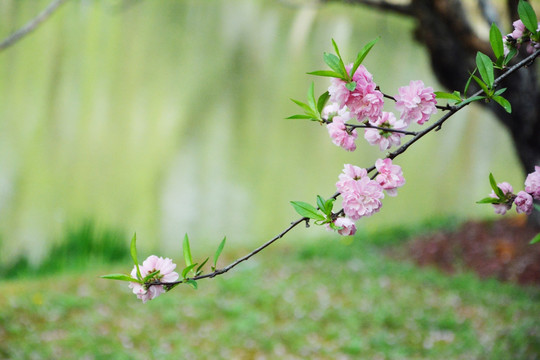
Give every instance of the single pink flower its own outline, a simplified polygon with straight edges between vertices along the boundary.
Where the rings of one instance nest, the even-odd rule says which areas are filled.
[[[503,215],[511,208],[512,204],[511,202],[505,202],[507,203],[497,204],[492,204],[496,214]],[[497,185],[502,191],[505,196],[508,194],[512,194],[513,192],[513,188],[509,183],[505,182],[497,184]],[[492,193],[489,196],[493,198],[498,199],[498,197],[492,189]]]
[[[531,194],[534,199],[539,200],[540,200],[540,166],[535,166],[535,171],[529,174],[528,175],[525,181],[525,191],[530,194]]]
[[[408,125],[414,121],[421,125],[428,121],[431,116],[437,112],[435,95],[432,87],[424,87],[424,83],[420,80],[410,82],[409,86],[400,87],[396,96],[396,108],[401,114],[401,119]]]
[[[346,216],[355,221],[364,216],[370,216],[374,213],[379,211],[382,205],[380,199],[384,198],[383,188],[375,181],[366,176],[349,184],[341,194],[343,198],[343,209]]]
[[[360,65],[352,77],[353,80],[356,84],[352,92],[346,87],[347,83],[343,79],[332,78],[330,87],[328,89],[330,96],[330,100],[338,103],[340,107],[347,106],[351,113],[360,121],[367,118],[374,121],[380,116],[384,103],[383,94],[378,90],[376,85],[373,81],[372,76],[363,65]],[[346,69],[349,73],[352,68],[352,64],[346,65]]]
[[[369,128],[365,129],[364,138],[372,145],[378,145],[381,151],[391,148],[393,145],[398,146],[401,144],[401,139],[405,134],[377,129]],[[395,114],[388,112],[382,112],[382,115],[375,121],[369,123],[374,126],[398,130],[403,130],[407,128],[407,124],[403,121],[396,121]]]
[[[397,196],[397,188],[403,186],[405,183],[401,167],[398,165],[393,165],[391,159],[387,158],[385,159],[378,159],[375,164],[376,168],[379,173],[375,179],[387,193],[390,196]]]
[[[364,177],[367,177],[367,170],[354,165],[349,164],[345,164],[343,171],[339,176],[339,181],[335,184],[339,192],[342,193],[349,191],[348,189],[353,186],[354,182]]]
[[[329,134],[334,144],[343,148],[348,151],[354,151],[356,148],[355,140],[357,139],[358,135],[356,129],[354,129],[350,132],[348,131],[343,118],[339,116],[334,116],[331,123],[328,124],[327,127]]]
[[[532,213],[533,209],[533,197],[528,193],[524,191],[520,191],[514,200],[515,206],[516,204],[516,209],[517,213],[526,213],[524,214],[529,215]]]
[[[165,258],[150,255],[139,268],[142,278],[146,277],[149,274],[159,270],[159,272],[149,281],[174,282],[179,278],[179,274],[173,271],[177,267],[170,258]],[[129,287],[133,289],[134,294],[145,303],[149,300],[153,299],[165,292],[164,285],[152,285],[147,288],[144,284],[140,284],[135,282],[130,282]],[[135,265],[131,273],[132,278],[137,278],[137,269]]]
[[[348,218],[344,217],[338,217],[338,218],[334,220],[334,225],[338,227],[339,227],[343,228],[337,231],[340,235],[347,236],[353,235],[355,234],[357,230],[354,222]],[[326,229],[332,230],[329,225]]]

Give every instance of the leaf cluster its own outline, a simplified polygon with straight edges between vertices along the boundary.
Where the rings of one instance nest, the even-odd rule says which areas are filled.
[[[317,195],[316,203],[317,207],[305,202],[299,201],[290,201],[293,207],[297,213],[307,219],[315,220],[315,224],[319,225],[328,224],[332,229],[336,230],[340,230],[343,228],[335,226],[333,222],[334,222],[336,215],[332,212],[335,200],[335,198],[325,199],[319,195]]]
[[[504,193],[500,187],[498,187],[497,183],[492,173],[490,173],[489,178],[490,185],[494,192],[497,197],[498,198],[488,197],[484,198],[476,202],[476,203],[481,204],[504,204],[508,202],[509,200],[508,196],[504,194]]]
[[[338,78],[346,82],[346,86],[349,91],[353,91],[356,87],[356,83],[353,79],[353,75],[376,43],[380,38],[376,38],[363,47],[358,54],[349,72],[348,72],[336,42],[332,38],[332,44],[336,54],[324,52],[323,57],[324,62],[329,66],[331,70],[321,70],[310,72],[308,74],[317,76]],[[312,82],[307,94],[307,103],[292,99],[293,102],[303,109],[304,114],[296,114],[288,117],[285,119],[304,119],[312,121],[324,122],[321,113],[330,96],[328,91],[319,96],[316,102],[314,92],[314,83]]]
[[[172,285],[165,286],[167,292],[181,283],[187,283],[197,290],[197,282],[193,278],[203,274],[203,268],[209,260],[209,257],[200,263],[194,263],[191,251],[188,234],[185,234],[183,242],[183,255],[185,266],[182,270],[181,273],[182,280]],[[133,262],[136,269],[136,278],[125,274],[112,274],[100,276],[105,279],[133,282],[150,286],[159,275],[160,271],[157,270],[142,277],[140,270],[137,253],[136,244],[136,234],[134,234],[131,243],[130,251]],[[214,272],[217,268],[217,263],[226,243],[226,236],[219,245],[214,255],[213,264],[210,269]]]

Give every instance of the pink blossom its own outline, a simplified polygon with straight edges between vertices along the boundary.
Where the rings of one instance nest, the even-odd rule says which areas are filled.
[[[372,145],[378,145],[381,151],[391,148],[393,145],[398,146],[401,144],[401,139],[405,134],[377,129],[369,128],[365,129],[364,138]],[[398,130],[403,130],[407,128],[407,124],[403,121],[396,121],[395,114],[388,112],[382,112],[382,115],[374,122],[369,122],[374,126]]]
[[[396,96],[396,108],[401,114],[401,119],[408,125],[414,121],[421,125],[428,121],[431,115],[435,114],[437,112],[435,95],[432,87],[424,87],[424,83],[420,80],[410,82],[409,86],[400,87]]]
[[[334,116],[331,123],[327,124],[327,128],[330,136],[334,144],[343,148],[348,151],[354,151],[356,148],[355,140],[357,139],[358,135],[356,129],[349,132],[345,124],[345,120],[339,116]]]
[[[366,118],[374,121],[380,116],[384,102],[383,94],[375,88],[377,87],[373,80],[372,76],[363,65],[360,65],[351,78],[357,84],[353,91],[346,88],[347,83],[343,79],[333,78],[331,81],[331,85],[328,90],[330,95],[330,100],[336,102],[341,106],[347,106],[351,113],[357,117],[358,121],[362,121]],[[352,68],[352,64],[346,65],[346,69],[349,73]]]
[[[511,203],[505,202],[507,203],[497,204],[491,204],[494,208],[496,214],[504,215],[511,207],[512,203],[510,202]],[[512,194],[513,190],[513,188],[509,183],[505,182],[497,184],[497,185],[502,191],[505,196],[508,194]],[[497,199],[498,199],[498,197],[495,193],[494,191],[491,192],[490,197]]]
[[[347,192],[350,187],[352,187],[355,181],[367,176],[367,170],[354,165],[349,164],[345,164],[342,174],[339,175],[339,180],[336,184],[337,189],[341,193]]]
[[[508,35],[510,36],[514,39],[517,40],[521,38],[526,29],[526,28],[522,21],[521,20],[517,20],[512,23],[514,28],[513,32],[510,34]]]
[[[344,217],[340,217],[335,220],[334,221],[334,225],[338,227],[339,227],[343,228],[337,231],[340,235],[347,236],[353,235],[355,234],[357,230],[354,222],[348,218]]]
[[[398,165],[393,165],[391,159],[388,158],[384,159],[378,159],[375,164],[376,168],[379,173],[376,178],[376,180],[387,193],[390,196],[397,196],[397,188],[402,186],[405,184],[405,180],[403,176],[401,167]]]
[[[531,194],[534,199],[539,200],[540,200],[540,166],[535,166],[535,171],[529,174],[528,175],[525,181],[525,191],[530,194]]]
[[[516,211],[519,213],[526,213],[524,214],[529,215],[532,213],[533,209],[533,197],[528,193],[524,191],[520,191],[514,200],[514,202],[516,206]]]
[[[380,200],[384,197],[383,189],[376,181],[368,179],[370,178],[366,176],[360,179],[347,184],[346,191],[341,192],[343,199],[343,209],[346,216],[355,221],[364,216],[370,216],[374,213],[379,211],[382,204]]]
[[[176,267],[170,258],[165,258],[150,255],[139,268],[142,278],[146,277],[149,274],[159,270],[159,272],[149,281],[173,282],[179,278],[179,274],[173,271]],[[133,289],[134,294],[145,303],[149,300],[153,299],[165,292],[164,285],[152,285],[147,288],[144,284],[140,284],[135,282],[130,282],[129,287]],[[135,265],[131,273],[132,278],[137,278],[137,269]]]
[[[322,118],[330,121],[332,120],[334,116],[339,116],[346,122],[352,119],[350,112],[346,106],[340,106],[337,102],[333,102],[331,103],[330,103],[324,107],[321,113]]]

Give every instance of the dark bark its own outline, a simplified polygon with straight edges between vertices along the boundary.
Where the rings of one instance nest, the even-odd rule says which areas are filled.
[[[416,38],[427,47],[430,55],[432,67],[438,79],[444,87],[453,90],[462,89],[468,77],[469,72],[475,68],[475,59],[477,50],[488,54],[492,53],[489,44],[478,37],[473,31],[467,21],[467,17],[459,0],[414,0],[411,2],[413,15],[418,21],[416,33]],[[513,140],[516,151],[525,173],[533,172],[535,165],[540,164],[540,90],[538,84],[536,65],[523,69],[515,76],[510,77],[503,82],[502,86],[508,88],[504,95],[512,105],[513,112],[509,114],[496,104],[486,104],[509,131]]]

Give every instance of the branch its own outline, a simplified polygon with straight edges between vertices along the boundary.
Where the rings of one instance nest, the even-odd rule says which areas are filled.
[[[158,285],[172,286],[187,282],[189,279],[194,281],[206,278],[212,278],[224,274],[242,262],[247,260],[281,238],[291,230],[304,221],[309,226],[309,218],[303,217],[291,223],[285,230],[251,252],[243,257],[236,260],[222,269],[217,269],[210,273],[189,278],[173,282],[163,282],[157,281],[147,284],[147,286]],[[395,151],[386,156],[386,158],[393,159],[406,151],[410,146],[433,130],[437,131],[442,127],[443,123],[456,113],[471,103],[465,103],[463,104],[449,107],[449,111],[438,120],[424,130],[419,132],[410,140]],[[540,55],[540,50],[535,50],[537,51],[511,67],[503,74],[498,77],[494,82],[494,88],[504,79],[521,68],[530,64]],[[480,90],[471,96],[480,96],[484,90]],[[369,173],[376,169],[374,165],[366,170]],[[336,198],[341,194],[337,191],[331,198]]]
[[[339,2],[364,5],[377,9],[394,12],[403,15],[412,16],[413,12],[412,7],[410,3],[404,4],[398,4],[383,0],[378,1],[376,0],[322,0],[322,2]]]
[[[34,18],[21,28],[3,40],[0,44],[0,51],[2,51],[14,44],[22,38],[27,35],[34,30],[43,22],[49,18],[61,5],[68,0],[54,0],[40,13]]]

